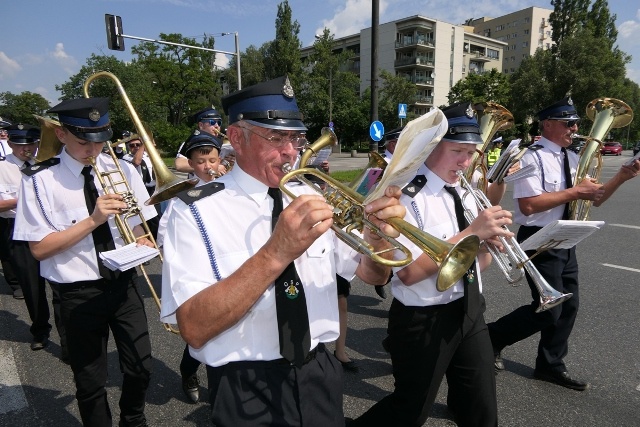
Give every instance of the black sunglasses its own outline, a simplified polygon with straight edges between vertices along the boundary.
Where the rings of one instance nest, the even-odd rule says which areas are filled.
[[[200,121],[207,123],[211,126],[215,126],[216,124],[219,126],[223,125],[222,124],[222,120],[220,119],[205,119]]]
[[[560,121],[566,124],[567,128],[571,128],[572,127],[580,124],[580,119],[575,119],[571,120],[557,120],[555,121]]]

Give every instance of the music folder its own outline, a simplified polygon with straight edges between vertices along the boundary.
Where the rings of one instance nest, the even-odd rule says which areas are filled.
[[[524,251],[554,249],[569,249],[602,227],[606,223],[602,221],[559,220],[558,220],[548,224],[520,244],[521,247]]]

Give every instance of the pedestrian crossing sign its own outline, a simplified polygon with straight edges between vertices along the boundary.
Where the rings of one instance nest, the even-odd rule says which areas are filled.
[[[406,116],[407,108],[407,104],[399,104],[398,107],[398,117],[402,119],[407,117]]]

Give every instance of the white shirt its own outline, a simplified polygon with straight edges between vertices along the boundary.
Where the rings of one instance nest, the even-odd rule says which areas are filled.
[[[53,232],[65,230],[89,216],[83,191],[84,177],[81,173],[84,165],[74,159],[63,149],[59,157],[60,163],[43,170],[31,176],[24,176],[21,183],[13,240],[40,241]],[[41,274],[45,279],[59,283],[72,283],[78,281],[96,280],[100,278],[92,234],[90,233],[69,249],[41,261]],[[148,199],[148,194],[139,175],[131,165],[123,161],[118,161],[146,219],[152,218],[158,214],[153,206],[145,206],[144,202]],[[96,158],[100,171],[112,171],[116,169],[110,156],[101,154]],[[108,220],[116,248],[124,244],[112,215]],[[131,227],[140,224],[140,216],[135,216],[128,220]],[[94,181],[100,195],[105,194],[98,180],[94,175]],[[116,190],[124,192],[124,186],[120,185]]]
[[[521,168],[533,163],[536,171],[529,177],[514,181],[513,196],[516,200],[514,222],[521,225],[541,227],[553,221],[562,219],[565,204],[557,206],[546,211],[525,216],[520,209],[516,199],[536,196],[541,194],[559,191],[567,188],[563,170],[563,157],[560,146],[543,137],[535,144],[544,147],[536,150],[527,150],[521,160]],[[577,168],[579,157],[576,153],[570,150],[566,150],[569,156],[569,161],[572,179],[574,179]]]
[[[8,140],[4,139],[3,139],[1,140],[0,141],[0,156],[5,157],[12,153],[12,148],[8,145]]]
[[[267,186],[245,173],[237,164],[232,170],[215,181],[225,185],[224,189],[193,203],[197,209],[210,240],[213,253],[222,279],[232,274],[270,238],[273,201],[267,194]],[[176,200],[168,217],[164,240],[164,258],[162,278],[162,302],[161,317],[163,322],[175,323],[175,315],[177,308],[194,295],[217,282],[202,235],[190,209],[182,200]],[[340,241],[330,229],[315,241],[300,258],[294,261],[305,290],[310,326],[311,349],[320,343],[333,341],[339,337],[339,321],[337,301],[336,272],[348,279],[353,278],[360,256]],[[270,286],[239,322],[209,341],[198,351],[190,347],[190,354],[198,360],[211,366],[220,366],[233,361],[280,359],[274,287]],[[306,186],[297,185],[290,188],[296,193],[316,193]]]
[[[144,183],[146,187],[156,187],[156,182],[154,178],[153,170],[153,166],[150,158],[146,151],[142,155],[142,160],[145,164],[152,180],[148,183]],[[142,168],[141,165],[137,166],[133,165],[133,160],[134,158],[133,154],[128,153],[123,156],[123,160],[129,162],[137,170],[141,177],[143,176]]]
[[[0,200],[6,200],[17,199],[22,175],[21,170],[24,166],[25,162],[19,159],[11,152],[4,160],[0,160]],[[0,213],[0,217],[7,218],[15,218],[16,214],[16,209],[12,209]]]
[[[413,198],[403,193],[399,201],[406,207],[407,213],[404,219],[411,224],[421,228],[430,235],[442,240],[447,240],[459,232],[455,211],[454,199],[443,187],[448,184],[422,164],[416,175],[424,175],[427,179],[425,186]],[[395,273],[391,281],[391,291],[393,296],[406,306],[429,306],[449,303],[463,297],[464,293],[464,285],[462,279],[443,293],[436,289],[437,273],[410,286],[405,286]],[[422,250],[402,235],[397,239],[410,250],[415,260],[423,254]],[[472,212],[477,215],[477,208],[471,196],[462,198],[464,206]],[[478,270],[477,275],[480,292],[482,291],[482,281]],[[463,192],[458,184],[455,190],[463,197]],[[401,270],[402,268],[395,268],[394,272]]]
[[[165,209],[159,221],[156,242],[158,247],[162,247],[164,242],[164,236],[166,229],[169,216],[177,199],[174,197],[168,201],[167,207]],[[203,185],[208,183],[200,179],[199,179],[195,186],[197,187]]]

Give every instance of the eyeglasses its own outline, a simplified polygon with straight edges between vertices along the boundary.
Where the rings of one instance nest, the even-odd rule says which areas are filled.
[[[203,119],[205,120],[201,120],[201,122],[206,123],[211,126],[213,126],[217,125],[221,127],[222,123],[222,120],[220,119]]]
[[[567,128],[571,128],[572,127],[580,124],[580,119],[574,119],[572,120],[555,120],[562,122],[566,124]]]
[[[141,147],[141,144],[137,143],[133,143],[135,144],[129,144],[129,147],[132,148],[136,148]]]
[[[305,147],[308,142],[304,133],[300,134],[288,135],[274,135],[267,137],[253,131],[249,128],[243,128],[251,133],[260,137],[268,142],[273,146],[277,148],[282,148],[285,144],[290,143],[292,144],[293,148],[299,150]]]

